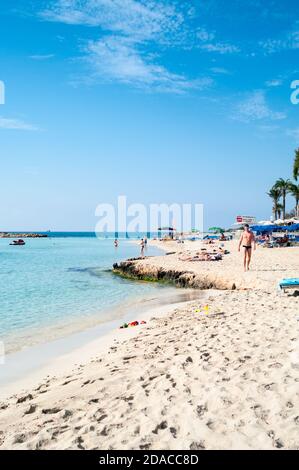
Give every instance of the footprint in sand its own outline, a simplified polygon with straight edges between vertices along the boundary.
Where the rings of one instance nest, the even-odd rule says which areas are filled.
[[[14,440],[13,443],[16,444],[21,444],[25,442],[26,442],[26,441],[28,437],[26,434],[22,433],[23,434],[18,434],[16,435]]]
[[[166,421],[162,421],[159,425],[157,425],[155,429],[151,432],[154,434],[158,434],[159,430],[163,430],[167,429],[168,425]]]
[[[192,442],[190,446],[190,450],[205,450],[205,445],[204,441],[199,441],[201,442]]]
[[[33,399],[33,395],[31,394],[29,394],[25,396],[19,398],[16,403],[19,404],[20,404]]]
[[[61,411],[63,411],[59,408],[50,408],[48,409],[42,409],[42,413],[45,414],[56,414],[60,412]]]
[[[205,405],[198,405],[196,410],[197,414],[200,418],[204,416],[204,415],[208,410],[206,403]]]
[[[35,413],[36,409],[37,409],[37,405],[33,404],[31,404],[29,408],[28,407],[27,411],[25,411],[24,415],[27,415]]]

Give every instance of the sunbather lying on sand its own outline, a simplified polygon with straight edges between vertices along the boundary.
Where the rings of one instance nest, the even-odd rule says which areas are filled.
[[[217,261],[222,259],[222,258],[221,254],[198,253],[197,253],[193,255],[183,255],[179,257],[179,260],[182,261]]]
[[[229,254],[229,251],[222,248],[223,247],[218,247],[217,249],[213,249],[213,251],[208,253],[213,255],[215,254],[219,254],[223,255],[225,254]]]
[[[216,250],[216,248],[211,251],[208,251],[204,248],[202,248],[200,254],[205,253],[206,253],[213,256],[218,254],[222,255],[227,254],[229,254],[229,251],[222,249],[224,248],[218,247]],[[198,252],[197,254],[199,254]]]
[[[206,240],[202,243],[206,244],[211,245],[215,243],[214,241],[210,239],[211,240]]]

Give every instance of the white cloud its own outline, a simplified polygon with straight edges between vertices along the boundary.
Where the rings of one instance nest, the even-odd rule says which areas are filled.
[[[299,47],[299,24],[297,23],[298,30],[292,32],[290,36],[291,47],[294,49],[298,49]]]
[[[164,67],[155,63],[138,49],[137,45],[128,38],[121,38],[118,36],[107,36],[98,41],[90,41],[86,49],[87,59],[93,70],[93,77],[105,80],[114,80],[132,85],[138,88],[153,88],[159,91],[181,93],[183,93],[190,89],[201,89],[211,85],[214,82],[208,78],[203,78],[195,80],[189,80],[183,75],[171,73]]]
[[[175,31],[179,31],[181,26],[184,21],[184,15],[175,5],[168,1],[164,2],[160,0],[57,0],[54,4],[40,14],[43,18],[52,21],[57,21],[70,24],[78,24],[90,26],[99,26],[104,30],[132,37],[144,39],[148,39],[162,37],[170,33],[174,35]]]
[[[216,41],[214,31],[210,32],[203,28],[191,29],[188,21],[195,13],[188,0],[175,1],[171,0],[55,0],[49,4],[48,8],[41,13],[42,18],[49,21],[56,21],[74,25],[82,25],[99,28],[99,39],[90,41],[81,49],[84,53],[84,60],[90,65],[90,73],[89,80],[115,81],[139,88],[152,89],[158,91],[181,93],[191,89],[201,89],[211,85],[214,81],[208,77],[193,79],[188,78],[184,74],[171,71],[159,61],[157,54],[155,58],[146,52],[151,48],[165,51],[167,47],[179,46],[184,49],[199,48],[204,51],[222,54],[238,53],[239,48],[229,43]],[[226,73],[218,71],[213,73]]]
[[[36,131],[39,129],[31,124],[30,124],[18,119],[10,118],[4,118],[0,116],[0,129],[19,130],[32,131]]]
[[[285,50],[294,50],[299,49],[299,23],[297,20],[293,28],[293,29],[277,39],[269,39],[260,42],[260,46],[264,49],[265,53],[271,54]]]
[[[40,61],[47,60],[52,58],[55,57],[54,54],[45,54],[43,55],[33,55],[29,56],[30,59]]]
[[[195,39],[195,31],[190,32],[186,25],[186,21],[194,14],[188,1],[158,0],[57,0],[49,4],[48,8],[41,13],[42,18],[49,21],[56,21],[76,25],[83,25],[91,27],[97,27],[96,31],[100,30],[98,40],[90,40],[81,49],[84,54],[83,60],[90,65],[90,72],[85,81],[97,80],[121,82],[137,88],[150,89],[163,92],[183,93],[191,89],[201,89],[211,85],[214,81],[209,78],[202,78],[190,79],[181,73],[175,73],[160,63],[158,59],[159,55],[153,56],[147,52],[149,48],[161,49],[165,52],[165,46],[172,47],[177,44],[184,48],[188,48]],[[212,40],[214,35],[201,30],[201,40]]]
[[[265,53],[270,54],[277,52],[287,47],[285,41],[274,39],[269,39],[265,41],[262,41],[259,43],[262,48],[264,49]]]
[[[209,41],[213,41],[215,37],[215,33],[213,32],[209,32],[204,28],[199,28],[196,34],[197,38],[201,41],[205,42]]]
[[[245,122],[265,120],[275,121],[285,119],[286,117],[285,113],[280,112],[276,112],[271,109],[267,103],[265,94],[262,90],[257,90],[252,93],[239,103],[237,105],[233,117],[235,119]]]
[[[200,42],[198,46],[199,48],[208,52],[213,52],[222,54],[235,53],[240,52],[239,47],[229,43],[216,41],[216,33],[213,31],[208,31],[204,28],[199,28],[196,33],[196,37]]]
[[[227,43],[223,43],[218,42],[214,43],[209,43],[201,45],[201,49],[206,51],[209,52],[213,52],[223,54],[228,54],[240,52],[240,50],[237,46]]]
[[[281,79],[272,79],[274,80],[270,80],[265,83],[267,87],[277,87],[282,85],[283,84],[283,80]]]
[[[212,67],[210,70],[214,73],[216,74],[229,75],[232,73],[228,70],[224,68],[220,67]]]

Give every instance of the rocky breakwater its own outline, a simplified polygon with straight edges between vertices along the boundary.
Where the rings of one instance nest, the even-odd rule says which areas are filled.
[[[49,236],[45,234],[29,233],[22,233],[4,232],[0,232],[0,238],[17,238],[21,239],[26,238],[46,238]]]
[[[118,275],[124,278],[142,281],[157,282],[173,284],[177,287],[184,288],[209,289],[230,290],[235,290],[236,286],[234,282],[228,279],[222,278],[215,276],[211,273],[203,274],[199,274],[195,272],[181,268],[175,268],[175,269],[159,265],[151,261],[151,258],[134,258],[113,265],[113,272]],[[157,258],[153,258],[155,261]]]

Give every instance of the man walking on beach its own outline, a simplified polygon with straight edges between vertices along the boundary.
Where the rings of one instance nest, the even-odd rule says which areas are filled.
[[[241,250],[241,246],[243,246],[244,252],[244,272],[249,271],[252,253],[252,250],[253,246],[255,251],[256,249],[256,242],[254,234],[251,231],[248,224],[247,223],[244,227],[244,231],[240,239],[239,244],[239,253]]]

